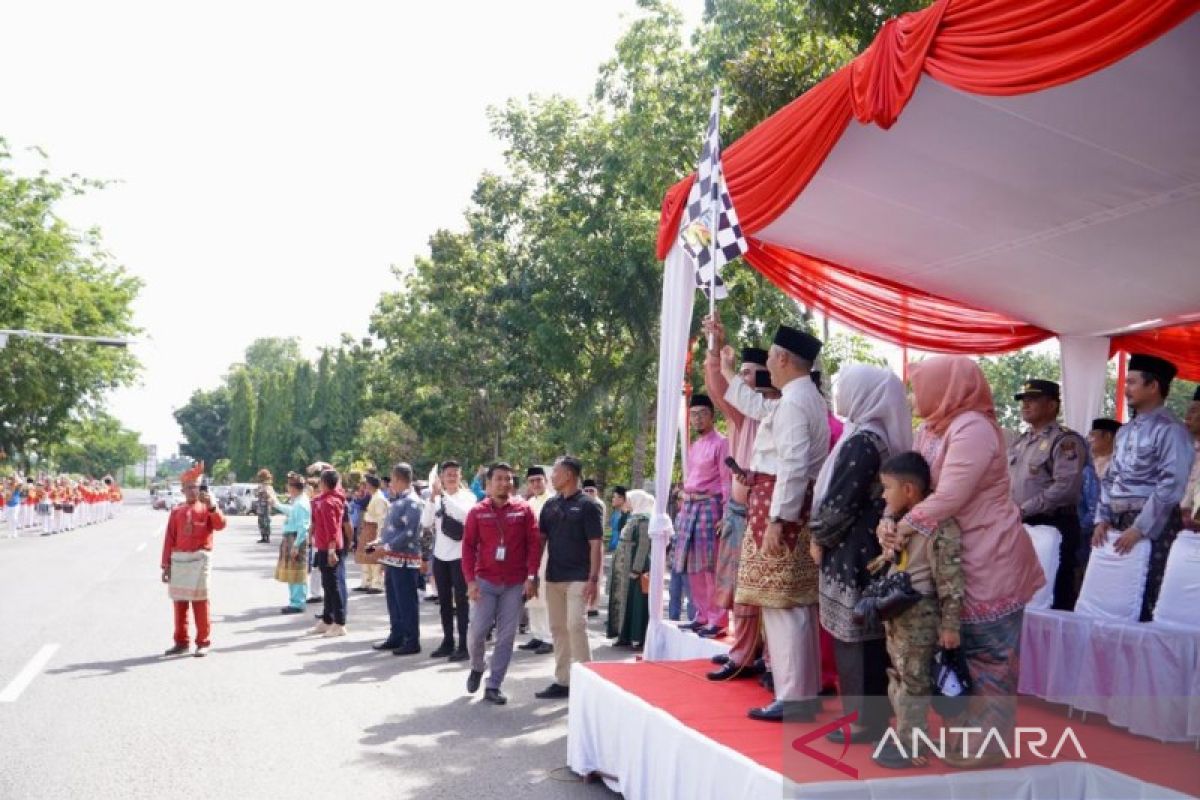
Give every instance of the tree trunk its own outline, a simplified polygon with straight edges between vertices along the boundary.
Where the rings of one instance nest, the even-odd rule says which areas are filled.
[[[655,407],[655,403],[648,403],[640,418],[635,437],[631,473],[630,489],[642,489],[645,479],[649,433],[651,429]]]

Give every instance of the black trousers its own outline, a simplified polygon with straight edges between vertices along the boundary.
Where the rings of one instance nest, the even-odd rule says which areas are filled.
[[[433,558],[433,575],[436,586],[444,640],[453,641],[455,621],[457,621],[459,647],[466,647],[470,611],[465,578],[462,571],[461,559],[447,561]]]
[[[1077,597],[1077,589],[1076,576],[1082,531],[1076,509],[1061,509],[1056,513],[1027,517],[1022,521],[1028,525],[1048,525],[1056,528],[1061,533],[1059,566],[1054,578],[1053,609],[1073,611]]]
[[[844,642],[834,637],[834,648],[840,693],[844,713],[848,715],[858,711],[858,723],[869,730],[879,730],[887,726],[891,713],[891,708],[888,696],[888,683],[887,670],[890,664],[885,639],[876,639],[859,642]]]
[[[336,566],[329,566],[327,551],[321,550],[315,554],[315,565],[320,569],[324,600],[322,621],[328,624],[345,625],[347,616],[348,592],[345,577],[345,554],[339,554]]]

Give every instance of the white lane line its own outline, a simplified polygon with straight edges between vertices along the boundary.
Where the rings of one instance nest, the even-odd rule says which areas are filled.
[[[147,544],[146,542],[142,542],[136,549],[136,552],[140,552],[144,550],[146,548]]]
[[[43,669],[60,646],[59,644],[47,644],[42,647],[0,694],[0,702],[14,702]]]

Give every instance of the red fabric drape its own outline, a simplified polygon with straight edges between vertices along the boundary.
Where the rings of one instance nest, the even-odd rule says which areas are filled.
[[[774,245],[752,240],[746,260],[782,290],[810,307],[837,318],[846,324],[879,339],[929,352],[968,354],[1005,352],[1034,344],[1053,336],[1051,332],[1002,315],[977,309],[874,276],[854,271]]]
[[[1200,381],[1200,322],[1182,325],[1172,326],[1113,337],[1110,348],[1110,356],[1119,352],[1148,354],[1168,359],[1178,367],[1180,378],[1192,381]]]
[[[888,21],[870,47],[849,64],[754,128],[723,152],[724,173],[744,231],[749,235],[763,229],[788,208],[821,165],[852,118],[890,128],[903,110],[923,73],[961,91],[990,95],[1017,95],[1039,91],[1076,80],[1108,66],[1144,46],[1191,16],[1200,6],[1200,0],[938,0],[928,8]],[[680,216],[694,176],[689,176],[666,192],[660,219],[657,256],[664,259],[677,235]]]
[[[928,8],[887,22],[871,46],[852,62],[757,126],[723,152],[724,173],[744,231],[749,235],[762,230],[786,210],[813,177],[852,120],[889,128],[901,114],[923,73],[957,90],[986,95],[1016,95],[1039,91],[1083,78],[1142,48],[1200,9],[1198,0],[939,0]],[[941,352],[980,353],[1014,349],[1051,336],[1048,331],[854,272],[853,265],[829,265],[788,249],[753,244],[748,261],[791,295],[862,331],[898,343]],[[679,222],[694,175],[671,187],[664,198],[657,241],[658,258],[664,258],[677,237]]]

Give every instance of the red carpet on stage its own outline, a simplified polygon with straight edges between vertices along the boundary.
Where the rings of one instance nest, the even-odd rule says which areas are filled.
[[[771,701],[766,692],[753,679],[714,683],[704,677],[714,666],[705,660],[678,662],[594,663],[586,665],[604,679],[669,714],[692,729],[774,771],[784,773],[785,737],[783,725],[753,721],[745,715],[748,709]],[[1187,744],[1166,744],[1127,733],[1091,716],[1087,722],[1067,719],[1065,708],[1022,696],[1019,704],[1018,727],[1042,727],[1048,732],[1048,744],[1041,749],[1045,755],[1054,748],[1066,726],[1070,726],[1087,756],[1088,763],[1107,767],[1139,779],[1190,794],[1200,792],[1200,754]],[[925,769],[891,770],[877,766],[871,759],[872,745],[854,745],[841,762],[857,770],[859,779],[889,778],[958,772],[934,758]],[[853,780],[848,776],[815,759],[792,755],[787,760],[787,778],[800,783]],[[824,711],[815,723],[788,725],[788,738],[795,738],[795,730],[810,731],[834,721],[843,714],[836,698],[826,699]],[[837,761],[841,756],[842,747],[820,737],[807,745]],[[1014,766],[1036,766],[1051,763],[1027,752],[1009,763]],[[1057,760],[1078,760],[1072,745],[1067,743]],[[931,729],[931,736],[936,742],[936,729]]]

